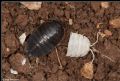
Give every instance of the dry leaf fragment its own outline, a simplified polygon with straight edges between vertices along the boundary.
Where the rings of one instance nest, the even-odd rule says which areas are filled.
[[[112,27],[114,28],[120,28],[120,16],[119,18],[111,20],[110,20],[109,24],[114,26]]]
[[[109,2],[101,2],[101,7],[104,8],[108,8],[109,6]]]
[[[81,70],[81,75],[85,77],[85,78],[92,79],[93,77],[93,66],[92,62],[89,62],[85,64],[84,65]]]
[[[112,32],[108,30],[105,30],[104,32],[106,36],[111,36],[112,34]]]
[[[22,4],[26,7],[31,10],[39,10],[41,7],[42,2],[19,2]]]

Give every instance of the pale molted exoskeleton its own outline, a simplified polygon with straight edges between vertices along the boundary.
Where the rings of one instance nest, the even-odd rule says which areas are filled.
[[[87,37],[80,34],[74,33],[71,32],[70,37],[69,43],[68,44],[68,48],[67,55],[65,56],[76,57],[82,57],[86,55],[89,51],[90,47],[90,42],[88,38]]]
[[[98,33],[97,36],[97,41],[95,43],[91,44],[89,39],[87,37],[80,34],[71,32],[70,37],[68,44],[68,48],[66,56],[75,57],[83,57],[87,55],[89,51],[91,51],[91,52],[93,56],[93,60],[92,61],[94,60],[94,54],[92,50],[92,49],[89,48],[91,47],[97,43],[98,41]]]

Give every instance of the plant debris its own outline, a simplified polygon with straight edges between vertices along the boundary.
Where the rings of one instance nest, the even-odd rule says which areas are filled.
[[[108,30],[104,30],[105,35],[107,36],[111,36],[112,34],[112,32]]]
[[[103,38],[107,35],[101,32],[99,32],[99,35]]]
[[[22,4],[26,7],[31,10],[39,10],[41,7],[42,2],[19,2]]]
[[[109,6],[109,2],[101,2],[101,7],[104,8],[108,8]]]
[[[82,73],[80,74],[86,78],[91,79],[93,78],[93,63],[91,62],[87,62],[89,63],[85,63],[80,72]]]
[[[101,28],[101,25],[104,23],[98,23],[96,27],[97,28]]]

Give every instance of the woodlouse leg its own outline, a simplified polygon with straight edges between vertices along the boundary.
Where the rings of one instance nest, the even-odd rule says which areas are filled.
[[[55,48],[57,57],[60,67],[61,70],[63,67],[59,57],[57,48]]]
[[[91,52],[93,57],[92,62],[92,64],[95,58],[95,55],[92,49],[90,49]]]

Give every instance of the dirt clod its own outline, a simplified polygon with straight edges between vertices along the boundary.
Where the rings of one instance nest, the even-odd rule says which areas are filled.
[[[33,81],[46,81],[45,76],[44,78],[45,74],[42,72],[44,71],[42,71],[35,73],[35,75],[33,77]]]
[[[28,59],[25,65],[22,65],[22,62],[25,57],[20,53],[16,53],[15,56],[11,56],[9,61],[10,61],[11,64],[14,69],[21,73],[25,73],[26,74],[30,72],[30,67]]]
[[[110,72],[108,76],[109,76],[109,80],[113,79],[111,80],[115,81],[120,80],[120,78],[119,73],[115,72]]]
[[[91,5],[94,11],[95,10],[96,11],[100,9],[100,2],[92,2]]]
[[[10,64],[7,62],[5,62],[2,66],[3,70],[7,72],[10,70]]]
[[[18,15],[15,21],[18,26],[25,27],[28,23],[28,19],[27,15]]]
[[[105,74],[104,63],[100,63],[102,64],[98,64],[99,69],[98,67],[97,70],[94,76],[96,80],[102,80],[105,76]]]
[[[58,81],[67,81],[68,79],[68,75],[66,73],[62,71],[58,71]]]
[[[5,37],[4,38],[5,42],[4,53],[3,53],[5,56],[6,57],[12,53],[14,53],[19,47],[19,41],[18,40],[13,33],[6,33]]]
[[[104,44],[105,48],[104,46],[104,50],[99,50],[102,51],[103,55],[105,55],[112,59],[114,61],[118,61],[116,60],[120,58],[120,54],[119,56],[120,52],[120,49],[118,48],[117,47],[106,40]],[[105,59],[108,60],[110,59]],[[115,55],[114,56],[114,54],[115,54]]]
[[[56,74],[54,74],[48,78],[48,81],[57,81],[55,80],[60,81],[68,81],[68,76],[65,72],[61,71],[57,71],[59,72]]]
[[[21,81],[28,81],[27,78],[23,77],[22,77],[18,80]]]
[[[112,34],[112,32],[108,30],[105,30],[104,32],[106,36],[111,36]]]
[[[111,24],[113,28],[120,28],[120,17],[112,20],[110,20],[109,24],[110,22],[110,26]]]

